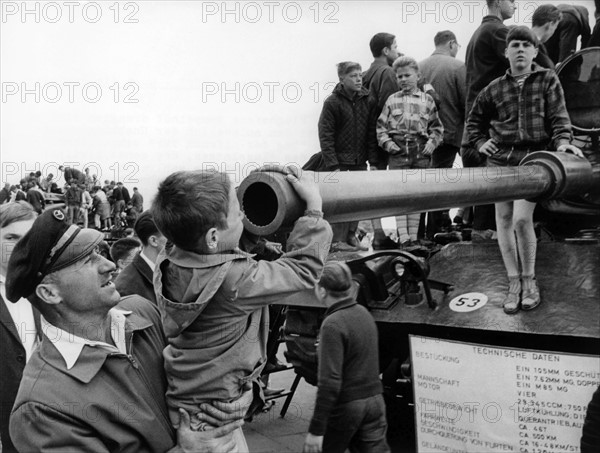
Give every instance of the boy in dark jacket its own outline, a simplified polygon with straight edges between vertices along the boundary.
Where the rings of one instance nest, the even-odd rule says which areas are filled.
[[[343,453],[348,447],[352,451],[388,452],[389,448],[386,442],[387,423],[379,373],[377,327],[369,312],[355,301],[351,271],[345,263],[330,261],[325,266],[316,290],[317,297],[327,306],[326,316],[321,328],[319,345],[318,388],[314,412],[304,446],[304,453],[337,452]]]
[[[328,170],[350,171],[367,171],[367,160],[372,163],[376,161],[377,146],[375,134],[376,110],[376,103],[369,96],[369,92],[362,85],[362,69],[358,63],[350,62],[342,62],[337,65],[339,82],[334,89],[332,95],[326,99],[318,124],[320,145],[325,164]],[[334,229],[334,242],[345,242],[350,246],[364,250],[356,236],[358,222],[351,222],[337,225]]]

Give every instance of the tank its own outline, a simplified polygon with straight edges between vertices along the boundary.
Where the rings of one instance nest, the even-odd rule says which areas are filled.
[[[588,95],[595,92],[600,64],[600,47],[577,53],[561,66],[561,76],[576,134],[575,144],[582,148],[587,159],[554,152],[538,152],[528,155],[519,167],[409,170],[378,172],[314,173],[323,198],[324,217],[332,223],[375,218],[519,199],[539,202],[535,217],[539,227],[536,261],[536,272],[543,303],[534,310],[506,316],[501,303],[509,287],[497,242],[461,242],[448,244],[434,255],[398,250],[330,254],[329,259],[345,260],[353,272],[357,301],[369,309],[379,329],[379,356],[388,413],[388,441],[395,452],[552,452],[577,451],[587,404],[600,384],[600,149],[598,145],[600,98]],[[282,240],[305,208],[280,172],[251,173],[240,185],[237,196],[246,215],[245,228],[253,233]],[[283,330],[287,346],[287,357],[298,374],[314,385],[316,376],[315,342],[324,309],[311,290],[282,299],[287,319]]]

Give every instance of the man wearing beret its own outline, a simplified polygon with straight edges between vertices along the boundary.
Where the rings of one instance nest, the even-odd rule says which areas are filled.
[[[241,405],[223,404],[200,407],[199,419],[220,427],[209,431],[191,432],[189,414],[182,412],[178,431],[176,435],[169,421],[165,403],[166,380],[163,369],[162,351],[165,345],[158,312],[154,306],[139,296],[120,297],[111,280],[115,265],[97,253],[97,247],[104,237],[100,232],[66,224],[63,210],[51,209],[37,217],[30,230],[16,245],[9,262],[6,283],[6,297],[13,302],[25,297],[41,312],[42,340],[26,366],[10,420],[10,435],[18,451],[71,452],[93,451],[99,452],[232,451],[231,432],[239,427],[252,397],[248,396]]]

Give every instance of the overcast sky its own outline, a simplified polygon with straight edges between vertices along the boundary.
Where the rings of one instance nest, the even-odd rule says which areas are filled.
[[[0,49],[2,92],[0,136],[3,181],[14,183],[33,170],[57,174],[57,164],[67,163],[82,170],[86,165],[102,179],[119,180],[130,188],[138,186],[149,202],[159,181],[173,171],[184,169],[215,168],[230,172],[238,182],[255,166],[264,162],[301,163],[318,150],[317,123],[323,101],[337,81],[335,64],[346,59],[360,62],[366,70],[372,61],[368,45],[371,35],[384,31],[396,34],[401,52],[420,60],[432,53],[434,33],[446,29],[454,31],[463,46],[457,58],[463,60],[467,42],[485,14],[485,1],[347,1],[325,2],[308,1],[220,2],[184,1],[90,2],[2,2]],[[593,1],[545,2],[517,0],[518,12],[507,24],[530,24],[532,11],[542,3],[572,3],[587,6],[593,27]]]

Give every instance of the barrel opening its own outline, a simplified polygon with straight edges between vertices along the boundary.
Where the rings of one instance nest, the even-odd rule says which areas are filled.
[[[261,227],[269,225],[275,220],[278,210],[278,204],[276,194],[272,187],[265,183],[259,182],[255,182],[247,187],[242,196],[242,208],[248,221],[257,226]]]

